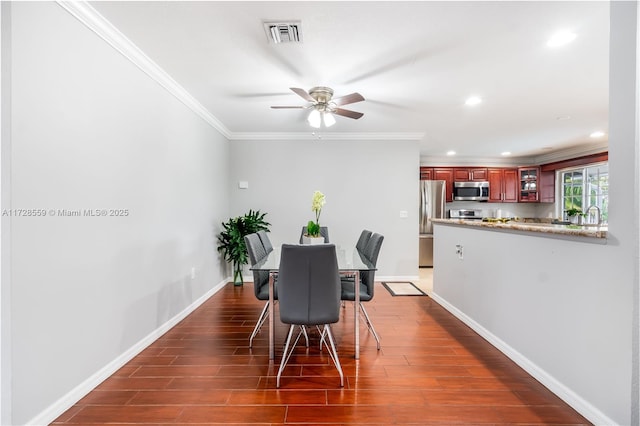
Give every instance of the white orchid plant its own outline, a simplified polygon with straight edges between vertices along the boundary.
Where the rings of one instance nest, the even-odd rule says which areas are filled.
[[[314,211],[316,216],[315,221],[309,221],[307,227],[307,235],[311,237],[320,237],[320,230],[319,219],[322,208],[325,203],[325,195],[321,192],[316,190],[313,195],[312,202],[312,211]]]

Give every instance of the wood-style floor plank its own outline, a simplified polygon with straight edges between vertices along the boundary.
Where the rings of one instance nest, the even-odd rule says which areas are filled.
[[[319,353],[317,332],[311,332],[311,347],[298,346],[283,374],[280,390],[274,386],[287,326],[276,321],[276,361],[269,363],[266,325],[255,339],[253,348],[248,348],[248,339],[264,303],[254,298],[252,282],[241,287],[227,286],[79,401],[52,424],[59,425],[124,424],[131,425],[285,425],[289,424],[316,425],[488,425],[527,424],[586,425],[590,423],[491,345],[428,297],[393,297],[378,283],[375,299],[365,306],[381,337],[382,349],[378,352],[375,341],[361,320],[361,358],[353,359],[353,305],[347,303],[340,320],[333,328],[345,377],[345,388],[339,387],[339,376],[326,352]]]

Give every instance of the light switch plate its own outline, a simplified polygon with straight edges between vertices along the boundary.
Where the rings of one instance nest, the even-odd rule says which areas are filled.
[[[249,185],[248,181],[239,181],[238,186],[241,189],[248,189]]]
[[[403,210],[404,211],[400,211],[400,218],[407,218],[408,216],[408,212]]]

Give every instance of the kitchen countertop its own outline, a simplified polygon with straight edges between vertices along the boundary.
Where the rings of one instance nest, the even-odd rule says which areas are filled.
[[[514,221],[509,221],[505,223],[499,222],[487,222],[479,220],[449,219],[432,219],[433,223],[452,225],[458,225],[504,231],[520,231],[546,234],[551,237],[553,235],[575,237],[585,237],[603,239],[607,239],[608,226],[592,226],[566,225],[554,224],[546,222]]]

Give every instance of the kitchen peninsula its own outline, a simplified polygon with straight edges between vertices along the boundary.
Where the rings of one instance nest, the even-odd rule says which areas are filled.
[[[606,227],[585,227],[536,222],[510,221],[504,223],[473,220],[434,219],[434,257],[432,298],[465,323],[566,402],[594,418],[603,415],[588,402],[600,387],[611,388],[627,379],[623,368],[600,374],[596,366],[607,365],[613,361],[622,365],[631,348],[619,349],[628,331],[622,327],[618,330],[604,327],[602,318],[621,324],[632,320],[629,310],[618,310],[623,298],[617,288],[629,285],[625,280],[613,280],[610,270],[603,266],[627,254],[618,249],[618,236]],[[584,380],[585,373],[599,376],[589,383]]]
[[[576,225],[554,224],[549,222],[512,220],[503,222],[492,222],[476,220],[452,219],[431,219],[435,223],[457,226],[466,226],[488,230],[501,231],[511,231],[544,234],[551,237],[583,237],[599,239],[601,243],[606,243],[607,233],[608,227],[605,225],[601,226],[593,225]]]

